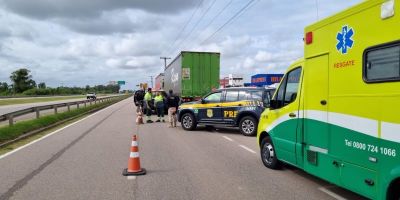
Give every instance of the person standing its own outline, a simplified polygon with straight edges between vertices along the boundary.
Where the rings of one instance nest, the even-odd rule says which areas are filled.
[[[180,100],[179,97],[173,94],[173,90],[169,90],[169,93],[167,99],[167,104],[166,102],[168,109],[168,113],[169,123],[170,123],[169,127],[176,127],[177,119],[176,114],[179,104]]]
[[[164,117],[164,98],[162,94],[160,93],[162,92],[157,92],[157,94],[155,98],[154,98],[157,114],[158,118],[156,122],[165,122]]]
[[[152,91],[152,89],[150,88],[149,87],[144,97],[144,101],[145,101],[144,103],[146,107],[146,119],[147,117],[146,123],[153,123],[153,121],[151,119],[152,110],[151,109]]]

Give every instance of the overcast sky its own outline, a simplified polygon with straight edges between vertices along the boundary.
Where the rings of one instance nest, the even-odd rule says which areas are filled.
[[[243,75],[248,82],[251,75],[258,73],[282,73],[291,62],[303,55],[303,29],[307,25],[356,4],[362,0],[337,0],[333,1],[307,0],[155,0],[0,0],[0,72],[0,81],[9,81],[10,72],[22,67],[30,69],[36,82],[46,82],[48,86],[79,86],[105,84],[112,80],[124,80],[128,83],[123,89],[134,89],[139,82],[150,82],[149,76],[154,76],[163,71],[163,61],[159,59],[160,55],[175,58],[180,50],[207,51],[216,51],[221,53],[221,77],[230,73]],[[211,35],[249,2],[249,7],[240,15],[210,38]]]

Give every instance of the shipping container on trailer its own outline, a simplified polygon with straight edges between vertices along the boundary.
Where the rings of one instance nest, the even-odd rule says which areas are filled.
[[[400,199],[400,25],[400,0],[385,1],[379,0],[369,0],[357,5],[305,28],[304,58],[293,63],[288,69],[271,101],[271,106],[261,116],[257,135],[261,153],[261,158],[265,166],[275,169],[281,161],[296,166],[313,175],[372,199]]]
[[[153,89],[158,90],[163,90],[164,88],[164,73],[162,73],[158,74],[155,78],[155,88]]]
[[[220,67],[220,53],[212,52],[202,52],[182,51],[166,68],[164,74],[164,90],[167,91],[171,89],[185,101],[192,101],[200,98],[214,89],[219,89]]]

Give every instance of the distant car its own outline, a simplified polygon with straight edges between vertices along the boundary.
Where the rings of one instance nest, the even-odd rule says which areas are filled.
[[[196,128],[197,124],[209,126],[215,126],[238,127],[242,134],[246,136],[254,136],[257,132],[257,127],[260,116],[264,109],[270,107],[270,100],[272,97],[275,89],[269,88],[241,87],[243,88],[228,88],[215,90],[201,99],[200,101],[185,103],[179,106],[178,113],[178,121],[180,121],[184,130],[192,130]]]
[[[96,98],[96,93],[87,93],[86,98],[89,99],[96,99],[97,97]]]

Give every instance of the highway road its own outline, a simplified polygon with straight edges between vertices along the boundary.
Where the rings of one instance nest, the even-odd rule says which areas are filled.
[[[20,104],[10,105],[0,106],[0,115],[1,115],[19,110],[20,110],[32,107],[39,106],[47,105],[52,104],[62,103],[73,102],[77,101],[86,100],[86,98],[77,98],[77,99],[59,100],[55,101],[51,101],[35,103],[30,103]],[[100,97],[114,96],[116,95],[108,95],[106,96],[102,96]],[[33,97],[36,98],[45,98],[43,97]],[[5,99],[8,100],[10,99]],[[0,100],[1,102],[1,98]]]
[[[40,140],[0,157],[0,200],[7,199],[153,199],[293,199],[319,200],[324,199],[362,199],[361,197],[305,173],[293,167],[287,166],[280,170],[272,170],[265,168],[260,160],[255,137],[245,137],[235,130],[212,130],[200,129],[196,131],[188,132],[179,128],[168,128],[166,123],[143,124],[138,127],[135,123],[134,105],[131,99],[126,99],[47,136]],[[132,134],[138,134],[141,163],[148,173],[143,176],[129,178],[122,176],[122,171],[127,165]]]

